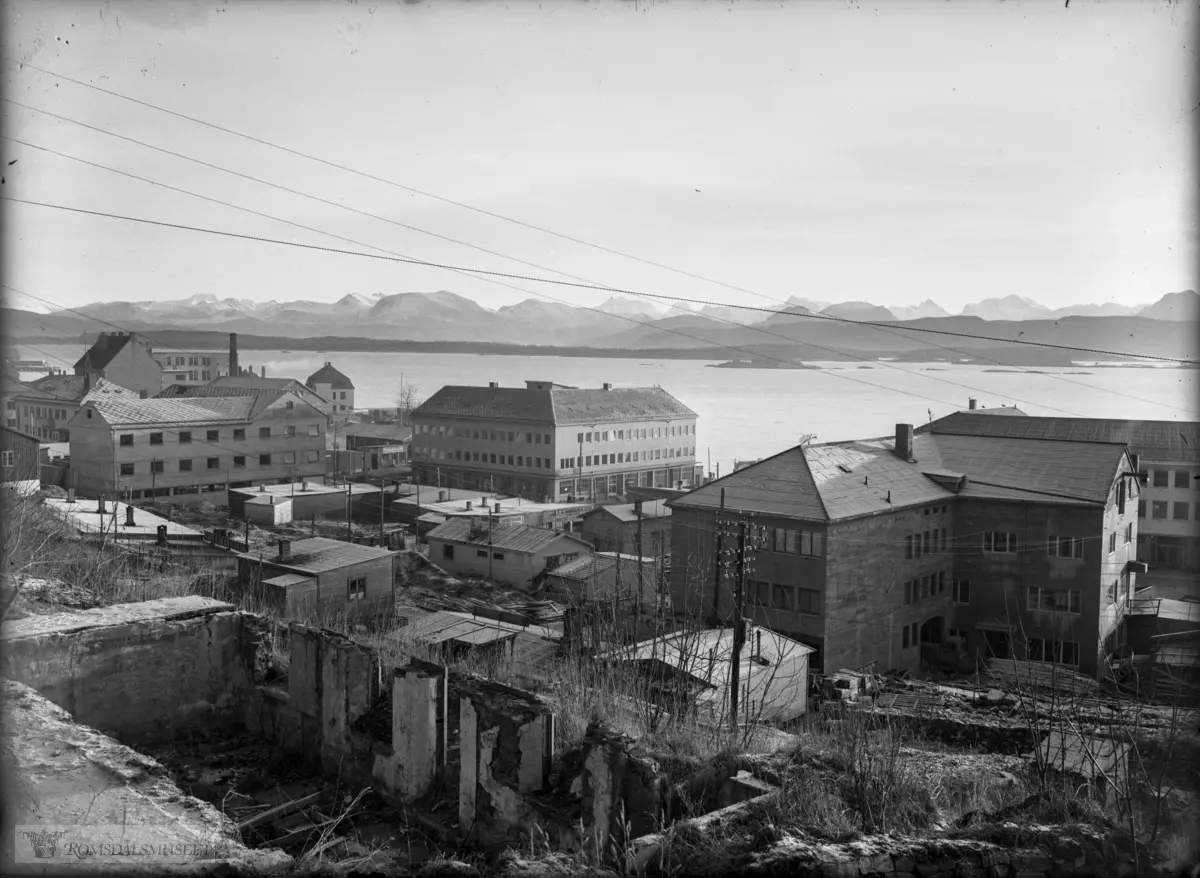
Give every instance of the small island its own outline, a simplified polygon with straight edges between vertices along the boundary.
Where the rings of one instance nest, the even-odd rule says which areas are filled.
[[[806,370],[815,370],[821,368],[791,361],[773,360],[745,359],[747,360],[732,360],[717,364],[706,364],[707,367],[718,368],[757,369],[783,369]]]

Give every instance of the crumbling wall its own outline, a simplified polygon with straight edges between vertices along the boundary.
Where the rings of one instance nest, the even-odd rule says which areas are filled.
[[[582,791],[582,815],[585,838],[595,845],[603,860],[615,860],[627,841],[661,829],[670,814],[670,794],[666,778],[657,761],[641,750],[631,738],[617,733],[601,724],[591,724],[586,731]]]
[[[456,681],[460,702],[459,829],[467,842],[483,846],[519,840],[522,833],[539,823],[539,813],[530,796],[544,790],[547,784],[554,745],[554,723],[549,706],[535,695],[477,677],[465,675]]]
[[[127,742],[170,740],[192,725],[203,723],[209,729],[232,731],[241,726],[245,704],[256,698],[254,672],[261,631],[257,617],[235,611],[232,605],[203,597],[189,596],[19,619],[5,623],[0,633],[3,644],[3,676],[24,683],[71,714],[77,721]]]

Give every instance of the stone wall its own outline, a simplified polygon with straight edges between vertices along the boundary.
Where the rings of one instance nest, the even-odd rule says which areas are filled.
[[[71,714],[75,720],[126,742],[170,740],[197,723],[216,730],[233,730],[240,726],[245,705],[256,698],[254,672],[261,633],[258,618],[235,611],[231,605],[206,598],[191,596],[19,619],[5,623],[0,633],[3,644],[3,676],[27,685]]]

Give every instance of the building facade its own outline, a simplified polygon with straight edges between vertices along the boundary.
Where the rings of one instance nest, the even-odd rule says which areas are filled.
[[[969,655],[1060,662],[1095,675],[1121,646],[1123,621],[1134,589],[1138,480],[1124,445],[913,433],[901,424],[895,439],[798,446],[673,500],[672,597],[676,614],[723,619],[732,614],[738,540],[745,527],[743,614],[750,619],[815,647],[814,667],[830,671],[875,663],[878,669],[920,669],[923,649],[951,636],[964,638]],[[723,542],[719,582],[716,564],[718,534]]]
[[[699,471],[695,461],[697,415],[660,387],[583,389],[530,380],[524,388],[445,386],[414,411],[411,456],[414,479],[424,484],[455,488],[488,490],[546,502],[586,500],[621,502],[630,486],[689,487],[698,483]]]
[[[228,489],[272,482],[281,483],[324,475],[324,415],[295,394],[268,390],[252,396],[181,399],[113,399],[85,405],[70,423],[70,485],[83,497],[118,496],[135,500],[154,498],[163,502],[225,502]]]
[[[0,483],[24,493],[37,489],[40,485],[40,468],[41,464],[40,443],[36,437],[5,427],[0,427]]]
[[[596,507],[583,516],[580,535],[600,551],[638,553],[639,539],[641,544],[640,553],[643,557],[670,556],[671,510],[662,499]]]
[[[515,523],[493,523],[485,519],[454,518],[430,531],[427,536],[430,548],[429,561],[453,574],[475,576],[521,588],[529,588],[543,572],[589,551],[591,547],[584,541],[571,535]]]
[[[143,396],[155,396],[163,389],[163,370],[148,344],[134,333],[101,332],[96,341],[74,365],[74,375],[89,377],[93,383],[102,378],[134,391]]]
[[[350,379],[326,361],[322,368],[308,377],[305,382],[308,387],[329,402],[330,417],[343,422],[351,419],[354,413],[354,386]]]
[[[161,349],[153,352],[163,372],[162,382],[165,387],[173,384],[182,385],[197,385],[206,384],[217,378],[229,375],[230,354],[226,352],[206,351],[190,351],[170,349]]]
[[[101,378],[93,380],[89,375],[48,375],[27,384],[13,393],[7,402],[10,426],[35,436],[44,442],[51,443],[69,442],[69,424],[84,404],[113,398],[140,399],[138,393]]]

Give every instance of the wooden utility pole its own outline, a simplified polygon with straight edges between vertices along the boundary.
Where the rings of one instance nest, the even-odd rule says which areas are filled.
[[[347,541],[352,541],[351,505],[352,487],[348,479],[347,484],[346,500],[345,502],[347,533]]]
[[[385,500],[386,478],[381,478],[380,490],[380,512],[379,535],[379,546],[384,549],[384,526]]]
[[[725,506],[725,489],[722,487],[720,497],[720,507],[717,518],[716,525],[717,540],[716,545],[716,559],[711,614],[711,621],[713,626],[719,626],[720,622],[719,604],[720,598],[722,563],[723,565],[723,541],[722,518]]]
[[[638,500],[635,504],[635,513],[637,517],[637,553],[638,557],[637,564],[638,586],[638,610],[639,626],[643,607],[643,593],[644,585],[643,562],[643,502]],[[618,571],[620,563],[620,552],[618,548]]]
[[[745,629],[743,617],[743,597],[745,566],[746,522],[741,520],[739,527],[736,561],[736,571],[734,595],[734,621],[730,676],[730,709],[731,725],[735,732],[737,728],[737,717],[740,686],[740,660],[745,638]]]

